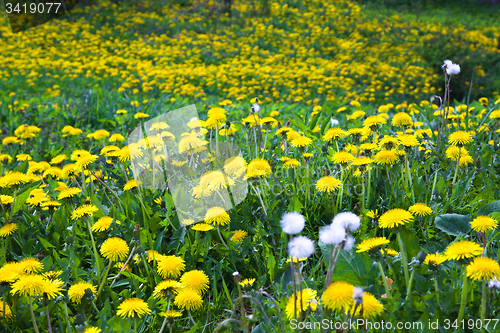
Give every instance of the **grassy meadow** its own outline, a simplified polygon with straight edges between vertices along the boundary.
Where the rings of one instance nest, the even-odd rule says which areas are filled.
[[[500,27],[496,22],[500,7],[463,0],[455,2],[244,0],[230,2],[214,1],[106,1],[79,4],[68,17],[13,34],[4,14],[0,34],[0,331],[25,333],[174,332],[496,332],[500,327],[499,281],[500,159]],[[232,208],[216,205],[187,217],[184,208],[217,201],[229,192],[234,196],[237,183],[245,193],[243,200]],[[145,187],[144,177],[157,171],[160,180],[180,177],[192,187],[184,193],[172,186]],[[194,104],[200,119],[164,121],[163,114]],[[240,155],[218,154],[229,144],[240,148]],[[146,133],[139,141],[130,139],[139,130]],[[210,169],[200,174],[201,164]]]

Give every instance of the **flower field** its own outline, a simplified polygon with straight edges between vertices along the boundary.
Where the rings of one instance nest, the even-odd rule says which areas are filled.
[[[356,2],[289,1],[235,1],[229,9],[215,2],[106,2],[75,8],[70,17],[15,34],[1,26],[0,67],[0,326],[4,332],[258,332],[451,332],[496,332],[500,327],[498,222],[500,218],[500,83],[498,27],[458,23],[451,26],[432,20],[415,20],[404,13],[381,20],[373,9]]]

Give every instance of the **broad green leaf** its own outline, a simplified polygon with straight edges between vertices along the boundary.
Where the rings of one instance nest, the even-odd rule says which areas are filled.
[[[449,235],[455,236],[459,236],[461,234],[467,234],[471,229],[469,222],[473,221],[469,217],[465,215],[455,214],[444,214],[436,217],[435,222],[436,227],[443,231]]]
[[[19,210],[29,197],[32,190],[33,189],[37,187],[40,183],[41,182],[36,182],[31,186],[25,189],[15,197],[11,212],[11,216],[12,216],[18,212]]]
[[[303,121],[300,117],[296,117],[293,115],[289,115],[290,118],[289,119],[292,124],[302,131],[304,131],[308,128],[307,127]]]
[[[318,112],[313,118],[310,122],[309,128],[312,132],[313,131],[321,115],[321,112]]]
[[[267,263],[267,267],[270,277],[271,281],[274,280],[275,273],[276,261],[272,253],[269,253],[268,256]]]
[[[41,237],[38,234],[37,237],[40,241],[46,250],[48,250],[50,248],[55,248],[55,246],[53,245],[45,239]]]
[[[404,228],[400,228],[401,238],[404,244],[404,246],[408,261],[411,261],[412,258],[417,256],[421,249],[419,242],[419,236],[415,233],[403,227]]]
[[[488,215],[493,212],[500,212],[500,200],[498,200],[493,202],[492,202],[485,205],[480,208],[477,213],[478,216],[483,215]]]
[[[324,135],[328,126],[330,123],[330,118],[326,118],[328,119],[325,119],[321,125],[321,135]]]

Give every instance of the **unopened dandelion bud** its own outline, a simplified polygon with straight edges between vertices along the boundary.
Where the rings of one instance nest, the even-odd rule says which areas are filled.
[[[144,247],[140,246],[138,246],[135,251],[138,255],[140,255],[144,253],[145,251]]]
[[[134,228],[133,235],[134,233],[134,237],[136,240],[140,240],[140,224],[136,224]]]
[[[241,277],[241,274],[240,276],[239,271],[238,273],[237,271],[233,273],[233,278],[235,283],[238,283],[240,281]]]
[[[424,251],[420,251],[417,256],[416,258],[420,263],[421,265],[424,262],[427,255],[428,254]]]
[[[94,296],[92,289],[88,288],[86,288],[85,291],[85,298],[89,300],[92,300]]]
[[[76,326],[81,325],[85,326],[85,322],[84,318],[81,314],[77,314],[75,317],[75,321],[74,322]]]
[[[67,236],[65,240],[65,241],[67,245],[71,245],[73,242],[73,238],[71,236]]]

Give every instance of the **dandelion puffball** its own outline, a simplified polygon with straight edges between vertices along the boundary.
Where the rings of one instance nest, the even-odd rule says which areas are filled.
[[[305,236],[297,236],[291,240],[288,244],[288,249],[290,257],[297,259],[303,259],[307,258],[313,254],[314,250],[314,244],[310,239]]]
[[[346,240],[344,244],[343,250],[348,251],[349,251],[353,248],[355,241],[354,237],[353,237],[349,235]]]
[[[444,65],[442,65],[442,67],[444,70],[445,68],[448,75],[452,75],[459,74],[461,69],[460,70],[460,66],[458,64],[454,64],[449,60],[444,60]]]
[[[305,221],[304,217],[300,213],[294,212],[290,212],[285,214],[284,214],[280,222],[283,232],[284,232],[291,235],[300,233],[303,229],[305,225]]]
[[[350,212],[344,212],[337,214],[334,218],[331,225],[336,225],[344,227],[343,228],[352,232],[356,231],[359,228],[360,224],[360,218],[356,215]]]
[[[336,245],[345,240],[346,234],[345,229],[341,226],[332,224],[322,228],[319,232],[319,238],[322,243],[330,245]]]
[[[363,295],[363,288],[359,287],[353,287],[353,299],[362,299]]]

